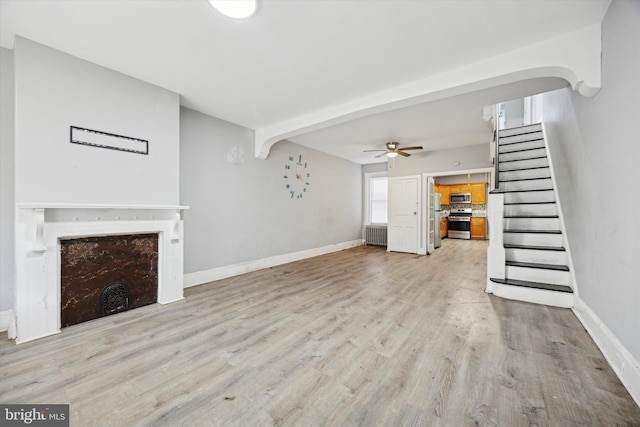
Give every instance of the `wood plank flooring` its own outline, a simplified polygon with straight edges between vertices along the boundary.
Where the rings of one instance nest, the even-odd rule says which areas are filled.
[[[428,257],[388,252],[378,247],[360,247],[186,289],[186,300],[161,307],[157,304],[66,328],[61,334],[18,346],[4,337],[0,342],[0,403],[70,403],[71,426],[267,426],[276,425],[299,426],[640,426],[640,411],[571,311],[505,300],[485,294],[487,242],[444,239],[442,247]]]

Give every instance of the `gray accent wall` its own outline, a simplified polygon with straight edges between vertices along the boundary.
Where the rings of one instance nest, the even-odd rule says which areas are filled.
[[[542,103],[542,116],[546,131],[577,282],[578,295],[636,359],[640,361],[640,230],[634,217],[640,210],[638,193],[640,152],[640,51],[638,43],[640,39],[640,1],[613,0],[602,24],[602,88],[594,99],[584,98],[569,89],[562,89],[540,96]]]
[[[352,241],[361,238],[362,196],[362,167],[354,163],[286,141],[276,143],[265,161],[254,157],[254,134],[252,130],[182,107],[180,125],[181,148],[180,153],[180,203],[191,207],[184,213],[185,253],[184,272],[188,274],[255,260]],[[302,198],[291,198],[284,177],[289,156],[300,156],[307,162],[311,177],[307,191]]]
[[[14,291],[15,259],[14,250],[14,116],[14,93],[13,52],[4,48],[0,48],[0,312],[13,308]]]

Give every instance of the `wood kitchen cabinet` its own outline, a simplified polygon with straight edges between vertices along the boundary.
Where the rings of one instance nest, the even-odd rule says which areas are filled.
[[[486,204],[486,182],[480,182],[478,183],[471,183],[470,186],[471,198],[472,204]]]
[[[450,187],[447,185],[439,185],[438,187],[438,191],[441,195],[441,205],[448,205],[450,202],[449,198],[450,192]]]
[[[440,222],[441,230],[441,238],[449,237],[448,236],[448,220],[445,216],[445,218],[441,218]]]
[[[462,185],[456,184],[449,184],[448,187],[450,194],[460,193],[463,192],[462,189]]]
[[[482,217],[471,217],[470,228],[471,239],[477,239],[482,240],[486,239],[486,218]]]
[[[435,184],[434,191],[441,194],[441,205],[450,205],[450,194],[461,193],[471,193],[471,200],[473,204],[486,204],[486,194],[487,182],[473,182],[475,183],[459,184]]]

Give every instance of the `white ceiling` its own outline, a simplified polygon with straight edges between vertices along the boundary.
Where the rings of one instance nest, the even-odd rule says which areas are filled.
[[[182,105],[249,128],[262,128],[410,82],[600,22],[611,0],[493,0],[440,1],[400,0],[263,0],[252,19],[241,21],[225,18],[210,8],[206,0],[29,0],[0,0],[0,46],[11,49],[16,34],[181,94]],[[360,163],[373,163],[372,156],[363,156],[361,150],[380,148],[390,138],[410,145],[421,144],[432,149],[486,143],[489,129],[482,119],[482,105],[559,87],[558,80],[541,80],[461,96],[376,115],[288,139]]]

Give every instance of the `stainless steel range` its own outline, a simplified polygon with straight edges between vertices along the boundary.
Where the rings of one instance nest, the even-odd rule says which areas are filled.
[[[470,239],[470,221],[472,214],[472,208],[457,208],[455,209],[451,209],[448,219],[448,238],[465,239]]]

